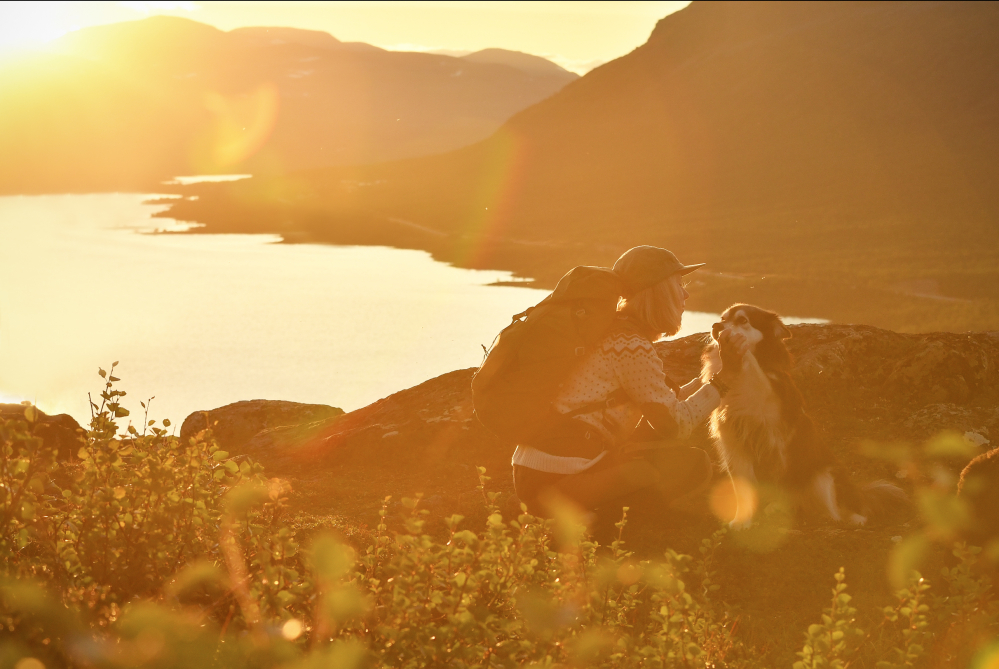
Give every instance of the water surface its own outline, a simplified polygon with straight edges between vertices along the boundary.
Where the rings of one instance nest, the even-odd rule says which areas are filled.
[[[508,272],[461,270],[432,260],[425,252],[384,248],[281,244],[275,235],[146,234],[155,229],[178,227],[148,216],[163,207],[143,204],[149,196],[131,194],[0,197],[0,401],[35,400],[43,410],[70,413],[79,420],[89,419],[86,391],[100,392],[99,368],[120,360],[117,372],[134,418],[141,400],[154,396],[153,414],[179,421],[192,411],[255,398],[321,403],[354,409],[448,371],[480,363],[482,348],[513,315],[543,298],[543,290],[486,285],[512,278]]]
[[[464,270],[436,262],[426,252],[388,248],[282,244],[276,235],[150,234],[157,230],[183,230],[188,226],[149,216],[164,207],[142,203],[152,196],[137,193],[0,197],[0,401],[34,400],[45,412],[68,412],[82,422],[89,420],[88,390],[96,397],[102,388],[97,369],[121,361],[115,372],[127,394],[124,404],[141,421],[139,401],[154,396],[151,416],[180,422],[188,413],[246,399],[276,399],[327,404],[352,410],[446,372],[480,364],[483,349],[513,315],[540,301],[548,292],[523,287],[487,285],[512,278],[508,272]],[[716,315],[687,312],[680,336],[709,329]]]

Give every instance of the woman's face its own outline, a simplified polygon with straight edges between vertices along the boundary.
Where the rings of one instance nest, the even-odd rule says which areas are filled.
[[[667,280],[675,282],[674,288],[674,294],[680,296],[680,301],[679,306],[681,313],[684,311],[686,299],[689,298],[689,294],[685,289],[682,276],[678,275],[674,275]]]

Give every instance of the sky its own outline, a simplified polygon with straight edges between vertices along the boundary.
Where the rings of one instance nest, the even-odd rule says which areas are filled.
[[[0,54],[30,48],[44,48],[44,44],[72,30],[93,25],[141,19],[156,14],[183,16],[226,30],[248,26],[279,26],[323,30],[343,41],[359,41],[394,50],[419,51],[441,50],[474,51],[495,46],[546,57],[579,74],[627,53],[646,41],[657,20],[689,4],[685,1],[613,2],[443,2],[439,1],[331,2],[229,2],[207,1],[160,2],[40,2],[0,1]]]

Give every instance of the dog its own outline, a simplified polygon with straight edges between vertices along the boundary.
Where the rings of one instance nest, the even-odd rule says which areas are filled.
[[[900,488],[882,480],[862,487],[853,484],[826,444],[818,438],[813,421],[805,412],[803,398],[791,375],[792,359],[785,342],[792,334],[775,313],[747,304],[735,304],[722,314],[721,321],[713,325],[710,344],[702,356],[702,382],[707,383],[722,366],[718,339],[725,329],[745,336],[747,347],[741,372],[710,417],[710,429],[723,469],[733,478],[737,508],[732,527],[737,529],[751,526],[758,483],[774,485],[788,493],[799,506],[814,510],[834,521],[863,527],[873,515],[883,515],[890,507],[907,504],[906,495]],[[750,485],[736,485],[738,479]]]

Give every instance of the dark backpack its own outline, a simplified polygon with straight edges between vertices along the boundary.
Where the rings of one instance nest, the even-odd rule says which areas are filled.
[[[616,319],[618,302],[624,286],[616,273],[606,268],[578,266],[561,278],[552,294],[535,306],[513,317],[513,322],[498,335],[471,383],[475,414],[481,423],[498,436],[512,443],[525,443],[559,417],[552,404],[559,388],[571,370],[589,351],[598,346]]]

